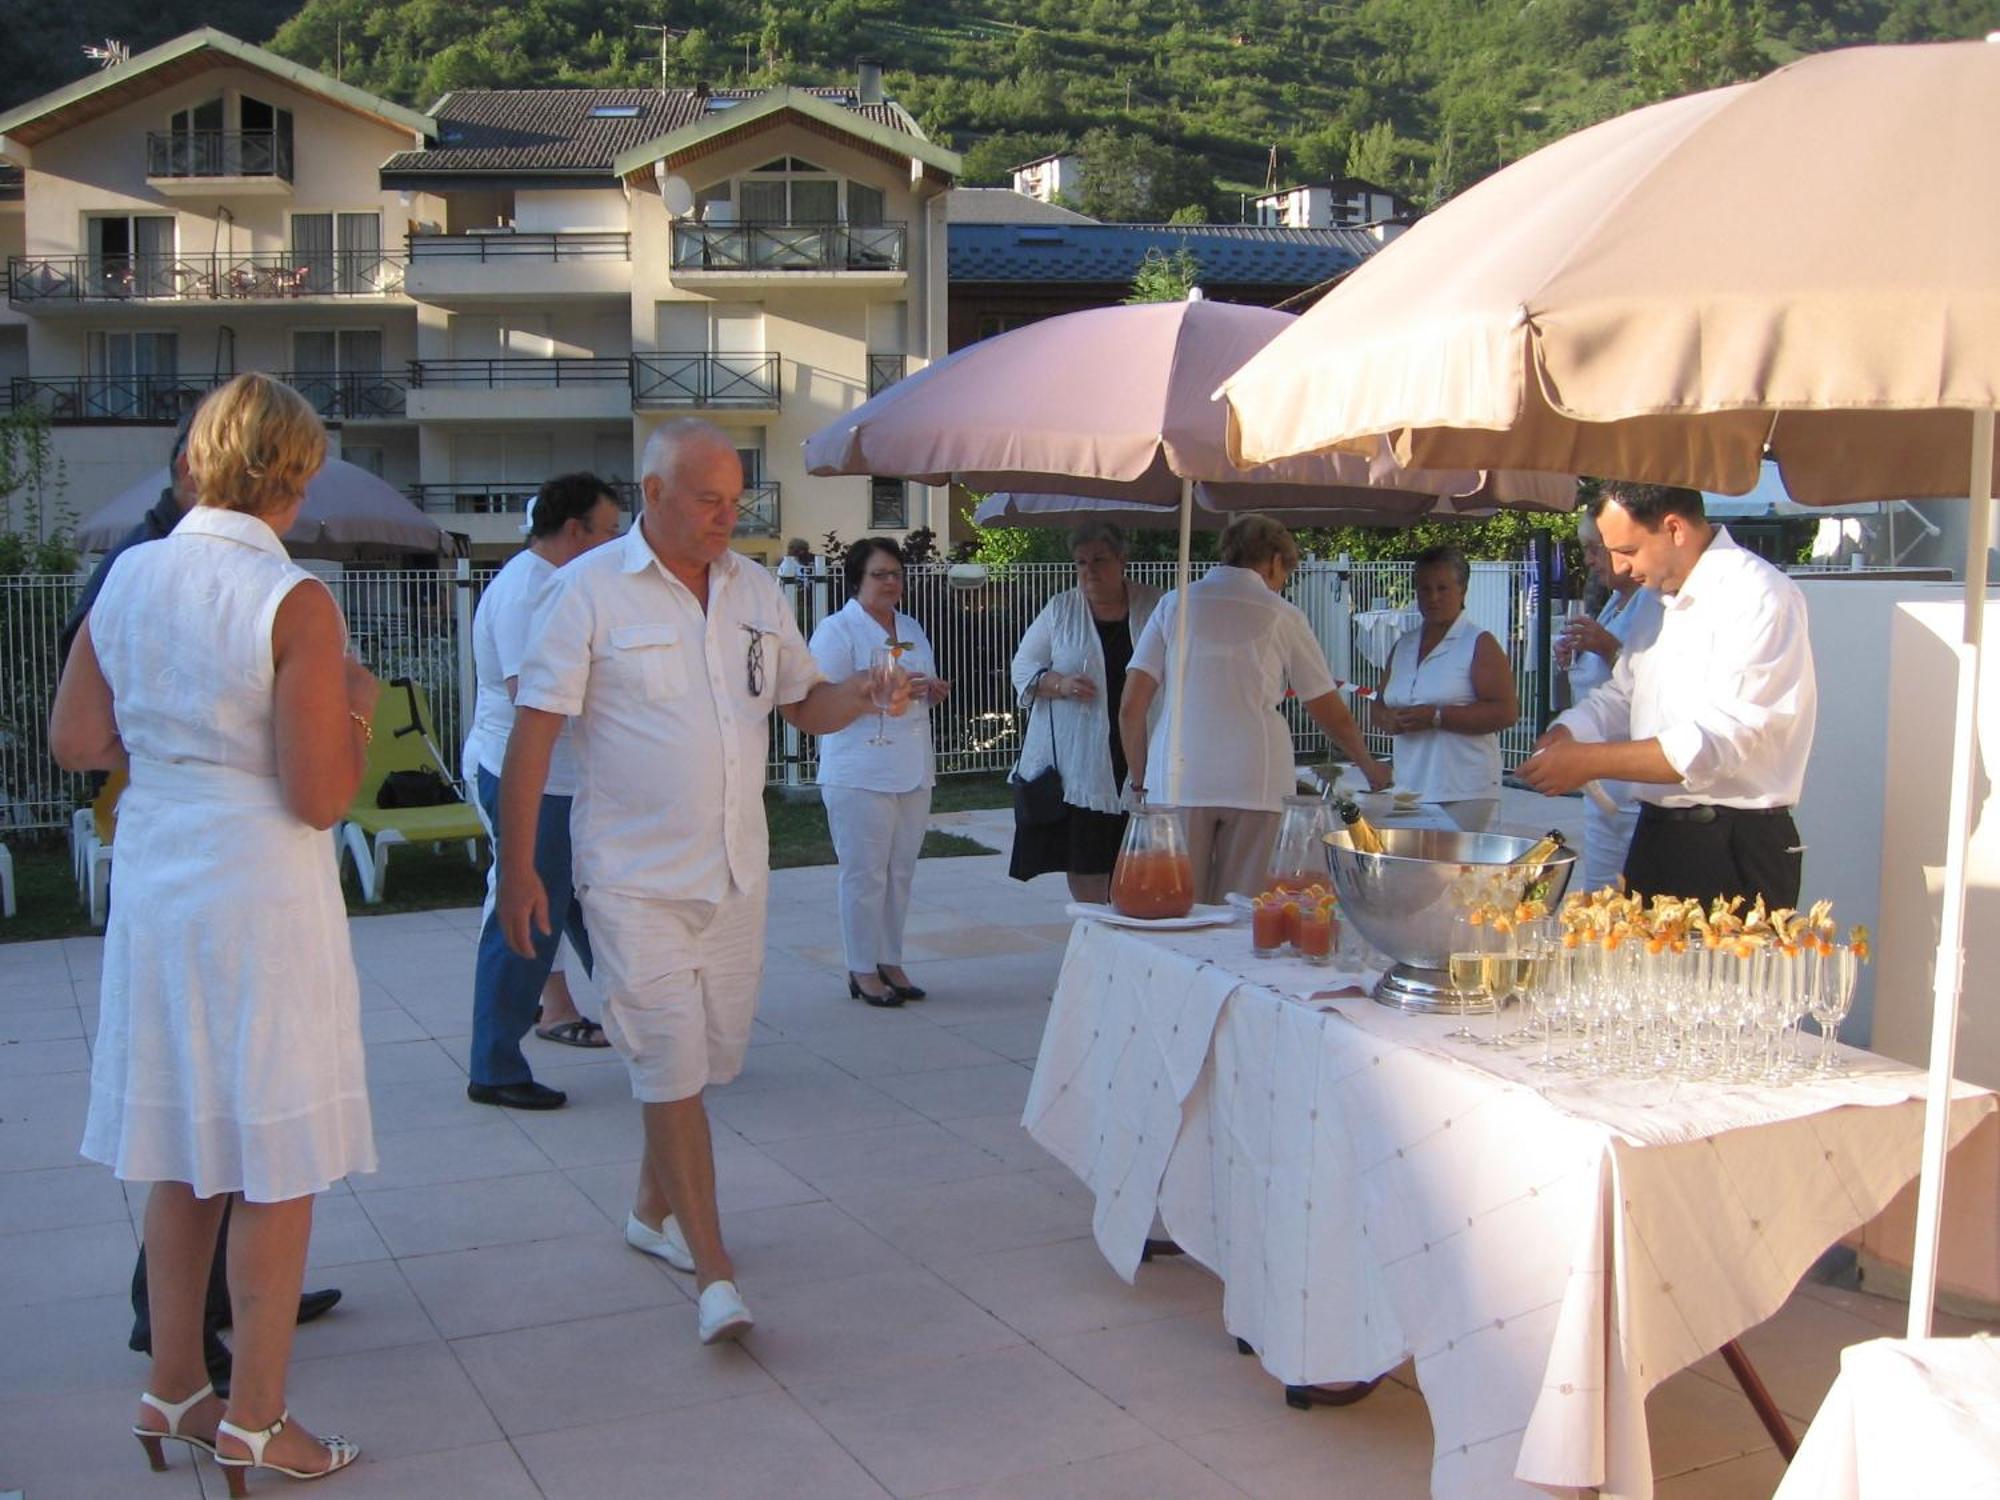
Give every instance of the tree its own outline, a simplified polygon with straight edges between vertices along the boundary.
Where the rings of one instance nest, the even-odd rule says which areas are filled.
[[[1643,97],[1658,100],[1756,78],[1770,66],[1763,44],[1767,28],[1767,13],[1761,0],[1739,5],[1738,0],[1688,0],[1663,24],[1635,34],[1631,42],[1631,74]]]
[[[1191,250],[1183,246],[1170,254],[1150,248],[1134,276],[1130,291],[1123,301],[1128,304],[1186,301],[1190,291],[1198,284],[1199,264]]]
[[[1162,222],[1184,206],[1194,205],[1211,218],[1217,194],[1214,178],[1203,163],[1145,137],[1101,126],[1086,133],[1079,144],[1080,178],[1077,209],[1093,217],[1118,222]]]
[[[963,154],[963,165],[959,181],[967,186],[1012,186],[1012,167],[1071,148],[1071,138],[1061,133],[1027,132],[999,132],[987,136],[970,145]]]

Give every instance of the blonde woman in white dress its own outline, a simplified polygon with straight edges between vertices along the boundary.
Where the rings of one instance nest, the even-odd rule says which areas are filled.
[[[359,1022],[358,988],[341,894],[325,832],[350,802],[362,777],[377,683],[344,655],[345,626],[330,592],[289,560],[279,538],[296,520],[307,482],[325,460],[325,431],[301,396],[265,375],[243,374],[212,395],[197,414],[187,448],[199,502],[167,539],[125,553],[112,569],[69,659],[54,709],[50,746],[66,769],[130,769],[120,810],[117,885],[104,947],[101,1014],[82,1152],[126,1181],[152,1183],[144,1221],[154,1359],[132,1429],[159,1470],[168,1439],[215,1456],[236,1496],[253,1465],[308,1479],[348,1465],[359,1450],[290,1422],[283,1393],[316,1193],[375,1162]],[[201,1314],[219,1217],[235,1194],[228,1267],[235,1364],[227,1405],[211,1391],[202,1360]]]

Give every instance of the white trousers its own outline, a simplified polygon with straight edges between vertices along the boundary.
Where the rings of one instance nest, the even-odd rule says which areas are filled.
[[[1583,858],[1579,872],[1580,881],[1573,881],[1569,890],[1591,892],[1608,885],[1618,886],[1637,823],[1639,809],[1636,803],[1626,805],[1617,814],[1607,813],[1592,799],[1586,796]]]
[[[900,965],[911,884],[926,826],[933,792],[928,786],[893,794],[828,784],[821,792],[839,865],[840,920],[847,967],[853,973],[871,973],[881,965]]]

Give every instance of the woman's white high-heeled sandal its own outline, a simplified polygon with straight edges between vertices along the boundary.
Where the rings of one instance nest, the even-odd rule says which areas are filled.
[[[149,1392],[141,1393],[141,1403],[164,1416],[167,1424],[165,1430],[154,1430],[134,1425],[132,1431],[145,1449],[153,1471],[158,1472],[168,1469],[161,1443],[166,1440],[178,1441],[213,1456],[214,1448],[211,1440],[179,1432],[179,1424],[192,1408],[214,1393],[212,1384],[205,1384],[197,1391],[180,1403],[169,1403]]]
[[[264,1461],[267,1444],[287,1426],[290,1417],[288,1410],[269,1426],[259,1431],[246,1430],[224,1419],[218,1425],[218,1438],[225,1434],[242,1443],[249,1451],[248,1458],[232,1458],[215,1451],[215,1461],[223,1468],[232,1500],[242,1500],[247,1493],[247,1471],[253,1468],[267,1468],[293,1479],[305,1481],[325,1477],[353,1463],[360,1453],[358,1445],[337,1435],[316,1439],[329,1452],[329,1465],[322,1470],[303,1471]]]

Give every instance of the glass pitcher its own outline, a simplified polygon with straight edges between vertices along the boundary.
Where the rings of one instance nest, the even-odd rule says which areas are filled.
[[[1130,815],[1112,877],[1110,899],[1115,910],[1128,917],[1149,920],[1188,916],[1194,904],[1195,885],[1183,814],[1177,808],[1143,807]]]
[[[1327,887],[1329,880],[1322,837],[1340,826],[1331,802],[1312,796],[1288,796],[1283,799],[1282,815],[1268,864],[1263,891],[1297,894],[1313,886]]]

